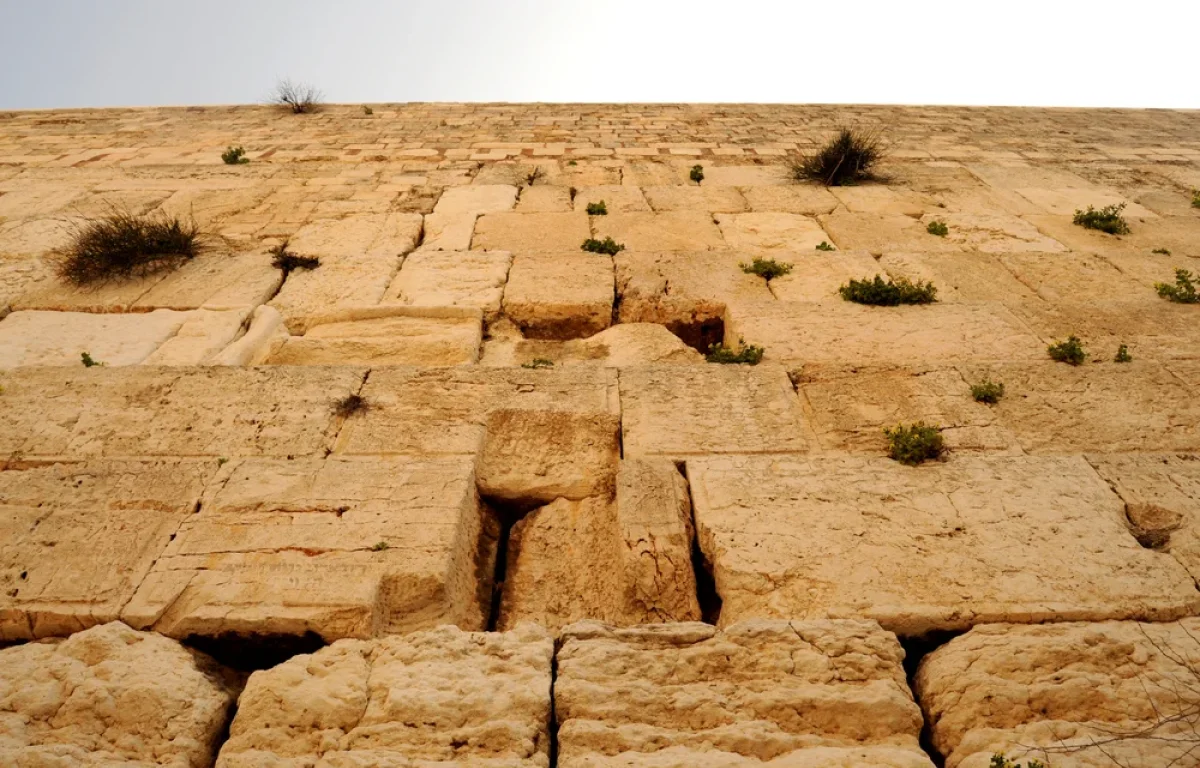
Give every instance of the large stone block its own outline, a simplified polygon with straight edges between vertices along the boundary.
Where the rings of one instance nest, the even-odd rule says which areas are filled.
[[[651,207],[656,211],[679,211],[715,213],[737,213],[747,210],[747,203],[737,188],[732,186],[699,185],[647,186],[643,191]]]
[[[404,255],[414,248],[422,232],[422,217],[416,214],[400,213],[372,213],[352,215],[339,219],[319,219],[302,226],[289,240],[289,250],[300,255],[324,258],[354,259],[364,257],[373,257],[381,261]]]
[[[780,301],[840,302],[838,289],[852,279],[861,279],[865,276],[877,274],[882,271],[879,263],[867,251],[818,251],[814,249],[782,255],[778,260],[792,265],[792,272],[769,281],[768,286],[773,296]]]
[[[572,213],[501,213],[485,214],[477,220],[471,246],[473,250],[493,250],[514,252],[520,254],[536,252],[579,252],[584,241],[592,236],[586,212]]]
[[[946,463],[909,468],[885,458],[730,457],[690,459],[688,465],[699,543],[714,572],[716,588],[722,600],[721,626],[756,617],[870,618],[903,635],[962,629],[981,623],[1124,619],[1170,620],[1196,611],[1200,601],[1193,579],[1171,556],[1141,548],[1127,527],[1122,502],[1081,458],[987,457],[956,456]]]
[[[312,326],[331,313],[378,305],[402,264],[402,259],[382,253],[322,257],[319,268],[308,270],[297,270],[290,273],[281,290],[268,304],[281,313],[290,332],[302,335]]]
[[[671,768],[771,765],[876,768],[931,768],[932,764],[917,744],[923,720],[907,688],[901,663],[905,655],[895,637],[867,621],[755,621],[719,631],[708,625],[690,623],[618,629],[591,622],[578,623],[564,631],[555,687],[555,712],[559,726],[559,764],[565,768],[613,768],[620,766]]]
[[[595,237],[599,239],[610,237],[632,251],[692,251],[722,249],[726,246],[717,226],[712,220],[711,214],[699,211],[674,211],[662,213],[611,213],[605,217],[594,217]]]
[[[278,291],[283,281],[282,271],[272,265],[273,256],[264,253],[232,254],[221,252],[203,253],[167,275],[133,303],[133,308],[140,311],[149,308],[188,309],[203,307],[216,310],[255,307],[271,299]]]
[[[531,364],[538,359],[549,360],[556,365],[597,365],[616,368],[659,364],[699,364],[704,362],[704,357],[663,326],[650,323],[625,323],[616,325],[585,339],[568,340],[564,342],[526,339],[518,333],[499,334],[496,327],[491,327],[491,337],[485,341],[480,363],[489,366],[508,367]]]
[[[1196,321],[1194,307],[1171,303],[1151,296],[1149,290],[1139,295],[1136,290],[1128,295],[1129,301],[1106,302],[1102,301],[1061,303],[1025,302],[1010,304],[1011,311],[1024,322],[1047,344],[1075,335],[1081,339],[1093,362],[1106,362],[1112,360],[1120,344],[1126,344],[1134,359],[1153,358],[1161,361],[1196,358],[1200,338],[1200,325]]]
[[[477,362],[482,341],[482,325],[479,317],[425,317],[400,315],[322,324],[311,327],[305,335],[290,337],[266,359],[266,364],[279,365],[457,366]]]
[[[613,263],[611,258],[598,254],[570,252],[550,254],[518,254],[514,259],[504,291],[503,314],[531,338],[563,340],[588,337],[609,327],[612,322],[614,294]]]
[[[812,218],[794,214],[778,213],[742,213],[738,214],[718,214],[714,216],[729,247],[752,256],[767,257],[778,257],[786,262],[793,253],[806,254],[814,250],[820,243],[828,241],[829,237]]]
[[[944,237],[945,242],[961,245],[966,250],[987,253],[1049,253],[1064,252],[1068,249],[1057,241],[1044,235],[1033,225],[1018,217],[1003,213],[947,213],[939,212],[927,213],[920,222],[927,227],[934,222],[947,224],[948,232]]]
[[[428,252],[420,251],[407,257],[400,271],[387,290],[381,303],[420,307],[475,307],[482,311],[486,320],[493,320],[499,315],[506,282],[513,261],[512,255],[506,252],[463,251],[459,252]]]
[[[818,217],[821,227],[829,233],[835,245],[844,250],[864,250],[876,255],[893,251],[916,252],[948,252],[961,251],[963,247],[927,232],[926,224],[915,218],[898,214],[868,213],[852,213],[841,208],[830,214]]]
[[[434,215],[484,214],[511,211],[516,203],[518,192],[516,187],[509,185],[470,185],[447,188],[441,195],[434,209]]]
[[[127,314],[99,314],[72,312],[28,311],[13,312],[0,322],[0,369],[28,366],[61,366],[82,367],[81,356],[85,351],[96,361],[112,367],[135,365],[144,361],[161,345],[173,336],[190,317],[191,313],[159,310],[149,313]]]
[[[906,278],[914,282],[932,282],[937,289],[938,302],[1000,302],[1007,303],[1037,301],[1037,293],[1017,277],[997,255],[978,253],[917,253],[889,252],[880,257],[879,266],[891,278]],[[858,279],[880,272],[876,267],[851,276]]]

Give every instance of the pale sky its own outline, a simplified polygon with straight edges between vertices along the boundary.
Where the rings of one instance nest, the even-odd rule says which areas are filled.
[[[975,0],[890,2],[722,0],[257,0],[0,0],[0,108],[259,103],[281,77],[319,86],[330,103],[432,101],[873,103],[1200,108],[1200,1]]]

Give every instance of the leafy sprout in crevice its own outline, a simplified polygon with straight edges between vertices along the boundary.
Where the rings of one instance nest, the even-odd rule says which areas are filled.
[[[729,347],[722,343],[711,344],[705,359],[710,363],[725,364],[740,364],[757,365],[763,358],[765,351],[762,346],[747,345],[743,339],[739,339],[737,347]]]
[[[998,403],[1005,393],[1005,388],[1003,383],[996,383],[989,380],[987,380],[971,386],[971,393],[974,401],[990,405]]]
[[[939,220],[936,220],[929,223],[927,227],[927,232],[932,235],[940,237],[946,237],[949,232],[948,226],[943,222]]]
[[[295,254],[289,250],[289,241],[285,240],[270,249],[269,253],[273,256],[272,265],[282,271],[285,278],[292,272],[299,269],[312,270],[320,267],[320,261],[318,257],[308,257]]]
[[[584,241],[580,249],[587,252],[610,255],[615,255],[625,249],[625,245],[616,243],[611,236],[601,240],[590,238]]]
[[[1154,286],[1159,296],[1175,303],[1192,304],[1200,303],[1200,295],[1197,290],[1200,279],[1193,275],[1188,269],[1175,269],[1175,284],[1158,283]]]
[[[602,216],[608,213],[605,201],[603,199],[597,203],[589,203],[586,208],[586,211],[589,216]]]
[[[898,306],[904,304],[928,304],[936,301],[937,288],[929,282],[912,282],[902,277],[885,281],[877,274],[872,280],[852,280],[839,288],[839,293],[844,300],[871,306]]]
[[[703,166],[697,164],[692,167],[689,174],[689,179],[699,185],[703,180],[705,176]]]
[[[371,405],[365,398],[358,394],[350,394],[334,402],[333,407],[334,414],[343,419],[347,419],[355,414],[364,412],[370,409]]]
[[[221,157],[224,163],[228,165],[234,165],[247,164],[251,161],[245,155],[245,151],[243,147],[239,146],[237,147],[229,147],[226,151],[222,153]]]
[[[837,251],[835,247],[826,241],[823,241],[814,248],[818,251],[829,252]]]
[[[769,281],[775,278],[789,274],[793,268],[793,264],[780,262],[773,259],[764,259],[756,256],[749,264],[743,262],[738,265],[744,273],[757,275]]]
[[[1097,230],[1112,235],[1130,234],[1130,229],[1122,214],[1126,204],[1120,203],[1107,206],[1097,210],[1092,206],[1088,206],[1087,210],[1076,210],[1073,220],[1073,223],[1087,229]]]
[[[104,366],[107,364],[93,359],[89,352],[85,351],[81,353],[81,361],[83,366],[88,368],[100,366]]]
[[[1133,361],[1132,355],[1130,353],[1126,344],[1120,344],[1114,358],[1114,362],[1119,363],[1128,363]]]
[[[545,358],[536,358],[531,361],[522,364],[521,368],[532,369],[539,369],[552,368],[555,364],[552,360]]]
[[[1048,354],[1052,360],[1075,366],[1079,366],[1085,361],[1087,354],[1081,340],[1072,334],[1067,340],[1054,343],[1047,347]]]
[[[915,466],[924,462],[940,458],[945,450],[944,442],[940,427],[927,425],[923,422],[917,422],[909,425],[900,424],[893,428],[884,428],[884,434],[889,444],[889,457],[896,461],[909,466]]]

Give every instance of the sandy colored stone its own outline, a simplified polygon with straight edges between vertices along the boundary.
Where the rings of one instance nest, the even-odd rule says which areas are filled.
[[[663,213],[619,213],[593,218],[594,237],[601,240],[610,237],[631,251],[692,251],[722,249],[726,246],[718,228],[709,213],[692,211],[674,211]]]
[[[918,219],[898,214],[852,213],[840,208],[832,213],[818,217],[819,224],[832,238],[831,242],[842,250],[864,250],[876,255],[893,251],[922,252],[941,252],[962,250],[961,246],[927,232],[925,223]]]
[[[1015,762],[1037,759],[1057,768],[1099,768],[1116,764],[1162,768],[1188,764],[1187,750],[1194,745],[1194,735],[1186,722],[1160,724],[1164,720],[1193,710],[1200,701],[1196,689],[1196,665],[1200,658],[1200,620],[1192,618],[1169,624],[1139,624],[1134,622],[1072,623],[1025,626],[1001,624],[980,626],[940,647],[923,660],[915,679],[916,691],[929,722],[933,744],[945,755],[947,768],[987,768],[994,753],[1004,753]]]
[[[5,189],[0,199],[0,219],[17,219],[34,216],[43,216],[66,208],[86,194],[86,189],[73,184],[32,184],[27,186]]]
[[[730,186],[717,186],[707,183],[702,185],[672,186],[648,186],[642,190],[652,209],[658,212],[675,211],[701,211],[709,213],[735,213],[747,210],[747,203],[737,188]]]
[[[78,217],[58,215],[52,218],[33,218],[0,223],[0,254],[11,257],[40,257],[52,255],[53,252],[68,245],[79,221]]]
[[[496,213],[483,215],[477,220],[471,248],[475,250],[493,250],[514,252],[520,254],[535,252],[579,252],[583,242],[592,236],[587,214],[581,212],[573,213]]]
[[[1057,215],[1072,216],[1077,211],[1091,206],[1098,210],[1113,205],[1125,204],[1123,215],[1144,218],[1158,218],[1153,212],[1124,198],[1115,191],[1090,186],[1083,187],[1047,188],[1034,187],[1016,188],[1016,192],[1047,213]]]
[[[486,497],[511,502],[550,502],[557,498],[578,499],[612,493],[620,449],[620,418],[610,414],[586,414],[538,410],[528,411],[500,409],[491,412],[487,417],[486,428],[487,435],[476,472],[479,491]]]
[[[166,461],[94,461],[0,470],[0,642],[65,635],[115,619],[184,520],[194,513],[206,481],[216,470],[216,462]]]
[[[482,185],[450,187],[443,192],[434,209],[434,214],[441,216],[468,214],[484,214],[511,211],[516,203],[518,192],[516,187],[509,185]]]
[[[282,271],[272,265],[273,255],[262,253],[237,254],[214,252],[203,253],[169,274],[132,304],[135,309],[153,308],[186,309],[202,307],[208,309],[219,310],[255,307],[271,299],[278,291],[283,282]]]
[[[268,365],[352,365],[385,366],[393,365],[448,366],[463,365],[477,362],[482,338],[482,327],[479,318],[454,318],[398,316],[318,325],[310,328],[304,336],[292,336],[265,360]]]
[[[785,371],[773,366],[746,366],[707,364],[703,366],[662,366],[622,369],[620,379],[624,457],[633,458],[667,457],[677,459],[715,453],[803,453],[811,447],[811,434]]]
[[[137,632],[122,624],[114,622],[80,632],[65,640],[31,644],[0,650],[0,763],[11,766],[103,766],[197,768],[211,766],[241,685],[237,678],[207,658],[158,635]]]
[[[864,251],[819,251],[814,248],[801,251],[790,252],[777,256],[777,261],[792,265],[792,271],[785,275],[772,279],[768,284],[771,294],[780,301],[802,301],[821,302],[840,301],[838,289],[852,279],[861,279],[864,275],[875,274],[881,271],[880,265],[872,255]]]
[[[250,677],[217,764],[218,768],[255,768],[286,765],[373,766],[433,765],[456,766],[511,766],[515,768],[548,768],[550,763],[551,671],[554,644],[547,632],[529,624],[507,633],[468,633],[449,627],[371,641],[343,641],[313,654],[298,657]]]
[[[394,213],[372,213],[347,216],[341,219],[320,219],[304,225],[289,240],[289,250],[297,255],[321,257],[323,266],[325,257],[331,257],[352,261],[368,256],[381,261],[407,253],[415,247],[422,229],[422,217],[416,214]]]
[[[471,246],[477,214],[468,213],[439,214],[435,213],[424,216],[424,230],[423,239],[418,251],[468,251]]]
[[[1169,620],[1195,612],[1200,601],[1193,579],[1171,556],[1142,548],[1126,527],[1123,504],[1082,458],[1012,457],[954,455],[949,461],[911,468],[885,458],[715,457],[687,461],[700,548],[712,565],[717,591],[722,598],[721,627],[754,617],[869,618],[902,635],[922,635],[935,630],[958,630],[980,623],[1126,619]]]
[[[1028,222],[1015,216],[999,213],[954,213],[932,212],[922,217],[921,222],[925,227],[935,222],[945,223],[949,232],[944,238],[947,242],[962,245],[965,249],[987,253],[1050,253],[1063,252],[1068,249],[1060,243],[1040,233],[1037,228]]]
[[[283,344],[289,337],[281,314],[275,309],[267,305],[259,305],[251,313],[247,329],[242,336],[206,360],[208,365],[230,365],[237,366],[262,364],[275,348]]]
[[[781,165],[769,165],[765,166],[747,165],[717,166],[709,164],[704,167],[705,178],[703,184],[717,187],[726,186],[749,187],[792,185],[793,181],[789,178],[788,167]],[[751,189],[741,189],[742,194],[749,199]]]
[[[818,244],[829,241],[829,237],[812,218],[794,214],[778,213],[757,213],[725,214],[719,213],[714,216],[729,247],[752,256],[777,257],[790,256],[794,253],[806,253],[814,250]]]
[[[248,308],[220,311],[202,309],[189,312],[186,321],[181,325],[176,333],[143,361],[143,365],[186,366],[206,364],[241,335],[252,311]]]
[[[1047,344],[1059,341],[1073,334],[1081,339],[1092,362],[1107,362],[1113,359],[1120,344],[1126,344],[1135,360],[1152,358],[1162,361],[1195,358],[1197,346],[1200,342],[1200,326],[1195,321],[1195,307],[1160,300],[1146,303],[1133,296],[1130,301],[1119,302],[1065,303],[1026,302],[1011,305],[1011,310]]]
[[[27,458],[142,457],[201,457],[274,456],[323,454],[337,427],[332,412],[333,402],[359,389],[365,371],[354,368],[241,368],[217,366],[194,368],[164,368],[147,366],[79,368],[31,368],[15,370],[4,377],[3,407],[0,411],[0,454],[20,453]]]
[[[136,277],[80,286],[68,283],[57,276],[31,283],[24,292],[10,302],[14,310],[36,310],[65,312],[120,313],[129,311],[138,300],[168,276],[168,272],[164,271],[141,277]]]
[[[94,360],[113,367],[135,365],[144,361],[158,348],[175,334],[192,317],[191,313],[160,310],[143,314],[96,314],[69,312],[19,311],[11,313],[0,322],[0,369],[27,366],[61,366],[82,367],[81,354],[87,351]]]
[[[259,459],[230,462],[205,498],[199,514],[187,519],[121,614],[125,622],[175,637],[237,635],[300,635],[313,631],[326,640],[413,631],[449,623],[468,629],[482,629],[487,620],[498,528],[478,503],[471,461],[464,458],[313,459]]]
[[[489,328],[490,338],[485,340],[480,363],[487,366],[506,367],[529,365],[535,360],[548,360],[557,365],[598,365],[617,368],[656,364],[701,364],[705,358],[663,326],[650,323],[621,323],[587,338],[561,342],[557,341],[525,339],[517,329],[515,333],[498,333],[496,325]]]
[[[651,210],[641,189],[633,186],[613,185],[585,187],[577,190],[573,200],[574,210],[586,212],[588,205],[603,202],[609,213],[632,212],[647,212]]]
[[[337,452],[352,455],[368,454],[432,456],[475,455],[483,448],[488,414],[498,409],[565,412],[596,415],[620,413],[617,396],[616,371],[597,371],[585,368],[537,370],[465,367],[445,369],[383,369],[372,372],[361,394],[372,404],[367,412],[348,421],[339,434]]]
[[[905,654],[893,635],[866,621],[754,621],[721,630],[697,623],[617,629],[593,622],[578,623],[564,631],[555,687],[555,711],[559,727],[559,764],[565,768],[621,766],[659,766],[669,768],[767,765],[852,768],[929,768],[933,765],[917,746],[922,720],[906,684],[901,662]]]
[[[807,215],[830,214],[840,203],[824,186],[806,184],[791,184],[786,186],[757,186],[747,187],[741,190],[752,212],[777,212]]]
[[[538,185],[522,188],[515,211],[521,213],[551,213],[570,212],[573,208],[569,189],[559,186]]]
[[[1152,304],[1160,300],[1155,293],[1124,273],[1103,257],[1078,253],[1038,254],[1009,254],[999,258],[1016,278],[1036,292],[1043,300],[1054,304],[1079,303],[1089,305],[1134,302]]]
[[[913,253],[896,252],[883,254],[878,263],[886,275],[895,279],[904,278],[914,282],[932,282],[937,289],[938,302],[995,302],[1012,303],[1038,300],[1035,291],[1010,270],[1002,257],[981,253]],[[868,269],[852,276],[858,278],[871,273]],[[778,289],[773,285],[773,290],[779,295]],[[1053,259],[1054,254],[1043,257]]]
[[[859,186],[830,187],[829,192],[852,213],[896,214],[907,216],[919,217],[932,207],[927,201],[913,191],[901,188],[894,189],[880,184],[866,184]]]
[[[604,255],[578,252],[558,253],[519,253],[514,257],[504,292],[503,314],[531,338],[564,340],[590,336],[609,327],[613,319],[614,284],[612,259]]]
[[[1142,219],[1135,218],[1126,211],[1124,215],[1131,230],[1129,234],[1116,236],[1074,225],[1072,216],[1032,215],[1024,218],[1044,233],[1065,245],[1073,251],[1098,254],[1105,256],[1123,254],[1150,256],[1155,249],[1168,249],[1174,257],[1200,258],[1200,217],[1192,215]],[[1169,272],[1164,279],[1172,277]]]
[[[417,252],[407,257],[399,273],[388,288],[381,303],[423,307],[461,306],[478,307],[489,321],[495,319],[499,314],[506,281],[513,261],[512,255],[506,252],[462,251],[435,253]]]
[[[386,254],[368,254],[348,256],[323,257],[318,268],[310,270],[294,270],[288,277],[279,293],[268,303],[281,313],[290,332],[301,335],[306,332],[315,319],[334,310],[375,305],[379,303],[401,266],[403,260]]]
[[[53,280],[53,271],[51,266],[46,260],[39,258],[15,257],[0,257],[0,306],[6,306],[15,301],[33,285],[41,282]]]

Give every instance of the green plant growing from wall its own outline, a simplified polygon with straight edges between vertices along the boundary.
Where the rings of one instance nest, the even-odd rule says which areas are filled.
[[[844,300],[866,305],[879,306],[896,306],[904,304],[927,304],[935,302],[937,290],[931,283],[912,282],[904,278],[890,279],[886,281],[878,275],[870,280],[852,280],[839,288],[839,293]]]
[[[587,214],[591,216],[604,216],[608,213],[605,201],[602,200],[597,203],[589,203],[586,208]]]
[[[249,158],[245,157],[245,151],[243,147],[239,146],[237,147],[229,147],[221,156],[224,163],[230,165],[248,164],[250,162]]]
[[[1175,269],[1175,285],[1164,283],[1158,283],[1154,286],[1159,296],[1175,303],[1191,304],[1200,303],[1200,296],[1197,292],[1197,278],[1187,269]]]
[[[1087,354],[1079,338],[1071,334],[1066,341],[1061,341],[1050,345],[1047,349],[1049,355],[1052,360],[1075,366],[1081,365],[1085,361]]]
[[[690,171],[689,178],[698,185],[702,182],[705,176],[703,166],[699,165],[694,165]]]
[[[840,129],[838,135],[813,154],[803,156],[790,162],[790,172],[795,181],[813,181],[829,186],[843,186],[876,179],[874,169],[884,157],[885,151],[879,132],[848,127]]]
[[[927,232],[932,235],[940,237],[946,237],[949,232],[948,226],[943,222],[939,220],[936,220],[929,223],[927,227]]]
[[[610,255],[615,255],[625,249],[625,245],[616,243],[611,237],[606,237],[603,241],[590,238],[584,241],[581,247],[582,251]]]
[[[919,421],[909,425],[898,425],[893,428],[884,428],[884,434],[888,442],[890,458],[905,465],[916,466],[926,461],[935,460],[941,457],[945,449],[941,429]]]
[[[780,262],[773,259],[764,259],[756,257],[748,264],[743,262],[738,265],[744,273],[757,275],[768,281],[789,274],[793,268],[793,264]]]
[[[1087,229],[1097,230],[1112,235],[1129,234],[1130,228],[1121,214],[1125,207],[1125,202],[1104,207],[1098,210],[1089,205],[1086,211],[1076,210],[1073,223]]]
[[[746,345],[744,339],[740,339],[736,348],[726,346],[723,342],[710,345],[706,358],[709,363],[725,364],[739,364],[756,365],[760,363],[763,358],[765,351],[763,347],[752,345]]]

